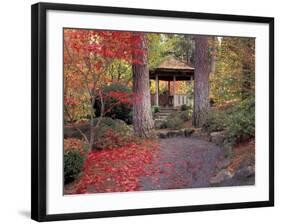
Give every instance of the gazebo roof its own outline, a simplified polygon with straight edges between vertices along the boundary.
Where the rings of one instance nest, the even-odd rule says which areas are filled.
[[[177,81],[190,80],[194,75],[194,68],[190,66],[185,62],[180,60],[178,60],[173,57],[169,57],[163,61],[159,66],[152,70],[150,70],[150,79],[156,79],[157,74],[158,75],[158,79],[161,80],[168,81],[172,81],[175,74],[176,80],[179,80]]]
[[[169,69],[186,70],[194,70],[194,68],[188,65],[186,62],[178,60],[173,57],[169,57],[161,63],[157,68],[158,69]]]

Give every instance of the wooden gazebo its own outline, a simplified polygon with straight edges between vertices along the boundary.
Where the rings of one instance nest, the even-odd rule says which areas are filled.
[[[155,94],[151,94],[152,98],[151,97],[152,105],[159,106],[169,106],[176,107],[180,106],[184,104],[190,104],[189,98],[187,94],[176,94],[176,81],[190,81],[194,80],[194,68],[190,66],[185,62],[176,59],[172,57],[170,57],[165,60],[156,68],[150,71],[150,79],[155,81]],[[168,82],[168,93],[164,95],[159,95],[159,82],[160,80]],[[170,91],[170,82],[173,81],[173,89],[174,90]]]

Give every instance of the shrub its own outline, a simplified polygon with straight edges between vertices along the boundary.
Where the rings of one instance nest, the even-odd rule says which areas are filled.
[[[181,105],[181,111],[185,111],[189,109],[189,108],[186,104],[182,104],[184,105]]]
[[[233,107],[226,118],[226,129],[225,127],[226,132],[226,136],[227,144],[232,146],[238,143],[246,140],[251,138],[255,136],[255,104],[254,97],[250,97],[237,105]]]
[[[82,154],[83,154],[87,151],[87,147],[86,146],[83,142],[82,140],[75,138],[66,138],[68,139],[64,139],[64,152],[74,151],[78,151]]]
[[[81,172],[87,148],[85,144],[81,140],[73,138],[67,138],[69,139],[64,139],[64,182],[67,183],[73,181],[76,176]]]
[[[109,107],[110,109],[106,114],[105,117],[110,117],[115,119],[119,119],[124,121],[128,124],[132,124],[132,104],[128,103],[120,102],[118,104],[118,99],[114,97],[107,97],[106,101],[104,102],[105,108],[107,111]],[[132,94],[132,93],[131,89],[124,85],[119,83],[112,83],[111,85],[107,86],[104,87],[102,91],[105,96],[106,96],[111,92],[116,92],[126,94]],[[99,99],[100,98],[97,98],[94,107],[96,116],[99,117],[101,112],[101,103]],[[110,108],[113,104],[117,104],[113,106],[111,107],[113,108]]]
[[[205,121],[203,125],[203,129],[208,132],[212,132],[221,131],[225,129],[226,125],[225,123],[226,115],[224,111],[213,110],[209,112]]]
[[[182,121],[187,121],[191,119],[192,117],[192,111],[188,110],[185,111],[177,112],[178,113],[174,116],[178,116]]]
[[[152,113],[156,113],[160,112],[160,110],[159,106],[153,106],[152,109]]]
[[[179,118],[181,117],[176,116],[175,117],[167,119],[167,121],[165,123],[165,127],[172,129],[179,129],[183,127],[183,120]]]
[[[223,110],[213,110],[209,113],[205,122],[203,126],[203,129],[209,132],[224,131],[225,137],[224,145],[228,147],[232,147],[238,143],[242,142],[255,136],[255,102],[254,97],[250,97],[235,105],[227,108]]]
[[[132,135],[132,130],[124,121],[116,119],[113,120],[112,118],[104,117],[101,121],[97,130],[94,136],[94,148],[97,149],[113,148],[122,146],[127,144],[132,141],[133,136]],[[93,121],[95,126],[100,118],[95,118]]]
[[[75,177],[81,172],[83,164],[84,158],[82,154],[77,150],[72,150],[64,153],[64,182],[67,183],[68,183],[74,180]]]
[[[184,122],[185,122],[191,119],[192,115],[192,111],[188,110],[184,111],[181,111],[175,112],[168,116],[167,120],[166,120],[160,128],[162,128],[179,129],[183,127]]]

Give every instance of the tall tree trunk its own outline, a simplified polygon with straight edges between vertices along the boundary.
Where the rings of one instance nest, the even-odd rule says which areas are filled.
[[[242,72],[243,76],[241,77],[243,77],[242,88],[241,95],[242,93],[242,99],[245,99],[250,96],[251,87],[250,76],[251,75],[250,72],[249,65],[245,63],[242,63]]]
[[[134,131],[135,135],[144,138],[149,138],[153,132],[154,123],[152,118],[151,105],[151,101],[149,83],[149,74],[147,54],[147,42],[146,35],[141,33],[134,33],[134,38],[138,38],[140,39],[137,44],[136,49],[140,50],[144,53],[140,54],[139,55],[139,51],[133,51],[133,63],[132,67],[133,73],[133,91],[136,97],[133,107],[133,123]]]
[[[208,38],[205,36],[196,36],[195,39],[195,57],[194,92],[194,97],[193,120],[193,125],[196,127],[202,127],[203,124],[206,118],[207,114],[209,110],[209,83],[208,48]]]

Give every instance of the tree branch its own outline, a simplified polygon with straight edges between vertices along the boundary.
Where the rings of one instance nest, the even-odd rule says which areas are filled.
[[[74,128],[80,133],[87,143],[88,145],[89,143],[89,141],[86,135],[87,134],[84,134],[82,130],[79,128],[78,127],[75,123],[72,116],[71,115],[67,107],[68,106],[64,106],[65,111],[67,115],[68,116],[71,123]]]

